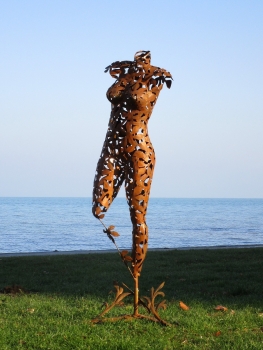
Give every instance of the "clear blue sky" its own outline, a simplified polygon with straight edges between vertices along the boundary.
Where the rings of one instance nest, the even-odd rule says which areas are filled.
[[[171,90],[163,89],[149,123],[149,133],[156,152],[157,160],[151,197],[263,197],[263,0],[194,0],[132,1],[42,0],[38,1],[10,0],[0,2],[0,78],[1,82],[0,107],[0,196],[91,196],[94,173],[105,135],[110,112],[110,105],[105,96],[107,88],[113,83],[113,79],[103,71],[105,67],[116,60],[132,59],[137,50],[151,50],[153,64],[166,69],[173,74],[174,80]]]

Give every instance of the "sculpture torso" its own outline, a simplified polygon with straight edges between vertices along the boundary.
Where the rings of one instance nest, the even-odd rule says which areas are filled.
[[[106,137],[109,148],[114,152],[129,154],[134,151],[145,147],[146,144],[150,144],[150,139],[148,135],[147,124],[166,77],[170,79],[171,75],[163,69],[146,64],[139,66],[132,66],[128,68],[126,61],[122,66],[121,62],[116,62],[111,69],[110,74],[118,80],[109,88],[106,95],[108,99],[112,104],[112,109]],[[120,73],[116,76],[116,71]],[[115,66],[119,63],[119,67]]]

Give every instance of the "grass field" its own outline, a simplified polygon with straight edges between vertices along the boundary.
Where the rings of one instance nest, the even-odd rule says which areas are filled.
[[[151,286],[155,288],[165,280],[164,292],[168,308],[160,311],[160,315],[173,326],[166,327],[144,320],[121,321],[92,324],[91,319],[97,316],[101,311],[102,304],[113,299],[113,281],[123,282],[133,289],[132,279],[117,254],[96,254],[59,256],[13,257],[0,259],[0,349],[49,349],[53,350],[76,349],[245,349],[263,349],[263,248],[253,249],[234,249],[149,252],[145,261],[140,282],[140,295],[149,295]],[[112,310],[110,316],[132,313],[132,299],[125,299],[125,304]],[[178,306],[181,300],[190,308],[185,311]],[[219,305],[225,306],[225,311],[214,309]],[[15,285],[21,290],[16,294]]]

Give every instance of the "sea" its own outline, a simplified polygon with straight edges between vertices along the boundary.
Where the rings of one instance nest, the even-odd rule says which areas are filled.
[[[149,248],[172,248],[236,246],[263,245],[263,199],[228,199],[150,198],[147,215],[147,224],[149,228]],[[0,197],[0,253],[44,252],[63,251],[106,250],[115,249],[114,245],[103,231],[104,227],[91,213],[91,198],[44,198]],[[119,249],[130,249],[132,245],[131,224],[128,206],[125,198],[116,198],[103,220],[106,226],[115,225],[115,230],[121,235],[115,239]]]

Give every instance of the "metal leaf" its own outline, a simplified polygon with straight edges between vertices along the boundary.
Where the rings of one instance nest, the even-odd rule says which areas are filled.
[[[165,283],[166,282],[163,282],[157,287],[156,292],[157,292],[164,287]]]
[[[125,256],[124,259],[126,261],[133,261],[132,257],[128,256]]]
[[[124,256],[128,254],[129,253],[128,250],[123,250],[122,252],[121,250],[121,255]]]
[[[170,80],[166,80],[166,85],[170,90],[171,84],[172,86],[172,81]]]
[[[95,212],[96,216],[97,215],[101,213],[101,208],[100,207],[96,207]]]
[[[119,296],[118,297],[116,300],[117,303],[118,301],[118,303],[126,297],[132,294],[130,292],[126,292],[124,293],[123,293]]]
[[[114,231],[110,231],[110,235],[115,236],[113,237],[117,237],[120,236],[118,232]]]
[[[156,310],[160,309],[164,309],[164,311],[167,307],[166,302],[166,300],[162,300],[161,302],[157,304],[156,309]]]

